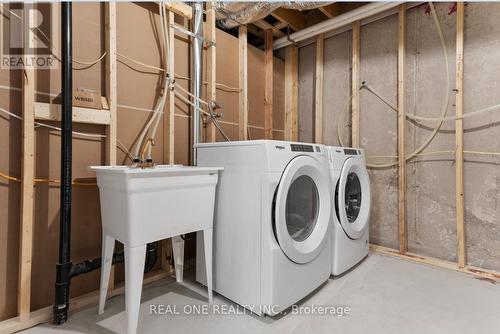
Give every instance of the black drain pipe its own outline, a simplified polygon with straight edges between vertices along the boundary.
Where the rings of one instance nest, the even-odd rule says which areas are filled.
[[[102,259],[98,258],[84,261],[73,265],[70,259],[71,215],[72,169],[72,52],[72,2],[61,2],[61,37],[62,44],[61,59],[62,67],[61,86],[62,90],[61,97],[61,121],[62,125],[61,136],[61,177],[60,200],[60,224],[59,247],[59,258],[56,267],[55,302],[53,309],[53,320],[55,324],[63,324],[67,321],[69,302],[69,291],[71,280],[75,276],[92,271],[101,267]],[[157,260],[158,243],[154,242],[147,245],[146,260],[144,272],[152,270]],[[113,255],[113,264],[124,262],[124,253],[120,252]]]
[[[61,110],[62,125],[61,136],[61,177],[60,200],[60,224],[59,247],[59,258],[56,267],[56,279],[55,288],[56,292],[55,303],[53,307],[54,319],[54,324],[61,324],[67,321],[69,301],[69,292],[70,280],[69,276],[71,268],[70,253],[71,213],[72,169],[72,2],[61,2],[61,41],[62,45],[61,58],[62,69],[61,84],[62,91]]]

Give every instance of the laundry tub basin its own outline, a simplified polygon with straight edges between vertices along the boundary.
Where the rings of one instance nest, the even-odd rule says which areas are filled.
[[[216,185],[218,181],[218,171],[223,168],[211,167],[193,167],[173,165],[158,165],[150,168],[137,168],[126,166],[95,166],[89,168],[95,171],[100,194],[103,234],[111,236],[125,244],[131,247],[149,242],[208,228],[212,228]]]
[[[173,254],[177,281],[182,282],[184,255],[184,241],[180,235],[191,232],[203,231],[206,272],[209,281],[207,285],[209,302],[212,302],[212,237],[215,190],[218,179],[218,171],[223,168],[211,167],[191,167],[161,165],[143,169],[124,166],[101,166],[91,167],[96,173],[100,193],[103,236],[101,278],[98,313],[102,314],[104,310],[110,276],[115,240],[123,242],[125,259],[125,280],[126,332],[132,334],[137,332],[146,247],[148,243],[172,237]]]

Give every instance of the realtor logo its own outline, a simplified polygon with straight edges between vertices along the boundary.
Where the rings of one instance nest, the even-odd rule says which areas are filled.
[[[0,59],[0,68],[5,69],[23,69],[27,68],[36,69],[56,69],[58,64],[56,50],[53,46],[53,40],[52,36],[57,33],[55,5],[48,3],[35,5],[25,3],[24,5],[11,3],[12,4],[1,4],[1,27],[0,46],[1,50]]]

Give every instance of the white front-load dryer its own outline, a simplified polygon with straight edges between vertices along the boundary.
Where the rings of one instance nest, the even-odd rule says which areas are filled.
[[[214,227],[213,264],[213,287],[216,292],[258,314],[276,315],[308,295],[329,279],[331,258],[329,230],[332,202],[326,153],[322,145],[266,140],[211,143],[196,144],[198,166],[219,166],[224,168],[220,175],[217,188]],[[203,238],[197,238],[197,253],[196,280],[205,285]]]
[[[331,225],[332,275],[336,276],[345,272],[363,260],[368,255],[369,247],[369,221],[371,202],[370,182],[366,167],[363,150],[352,148],[330,146],[326,148],[328,155],[332,192],[332,196],[334,207],[332,214]]]

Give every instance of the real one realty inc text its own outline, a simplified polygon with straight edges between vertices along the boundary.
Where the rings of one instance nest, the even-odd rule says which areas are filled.
[[[189,304],[181,305],[159,304],[151,304],[149,310],[150,315],[231,315],[243,315],[249,313],[255,313],[304,315],[334,316],[341,317],[351,315],[351,310],[350,306],[327,305],[293,305],[282,312],[279,305],[244,305],[212,304]]]

